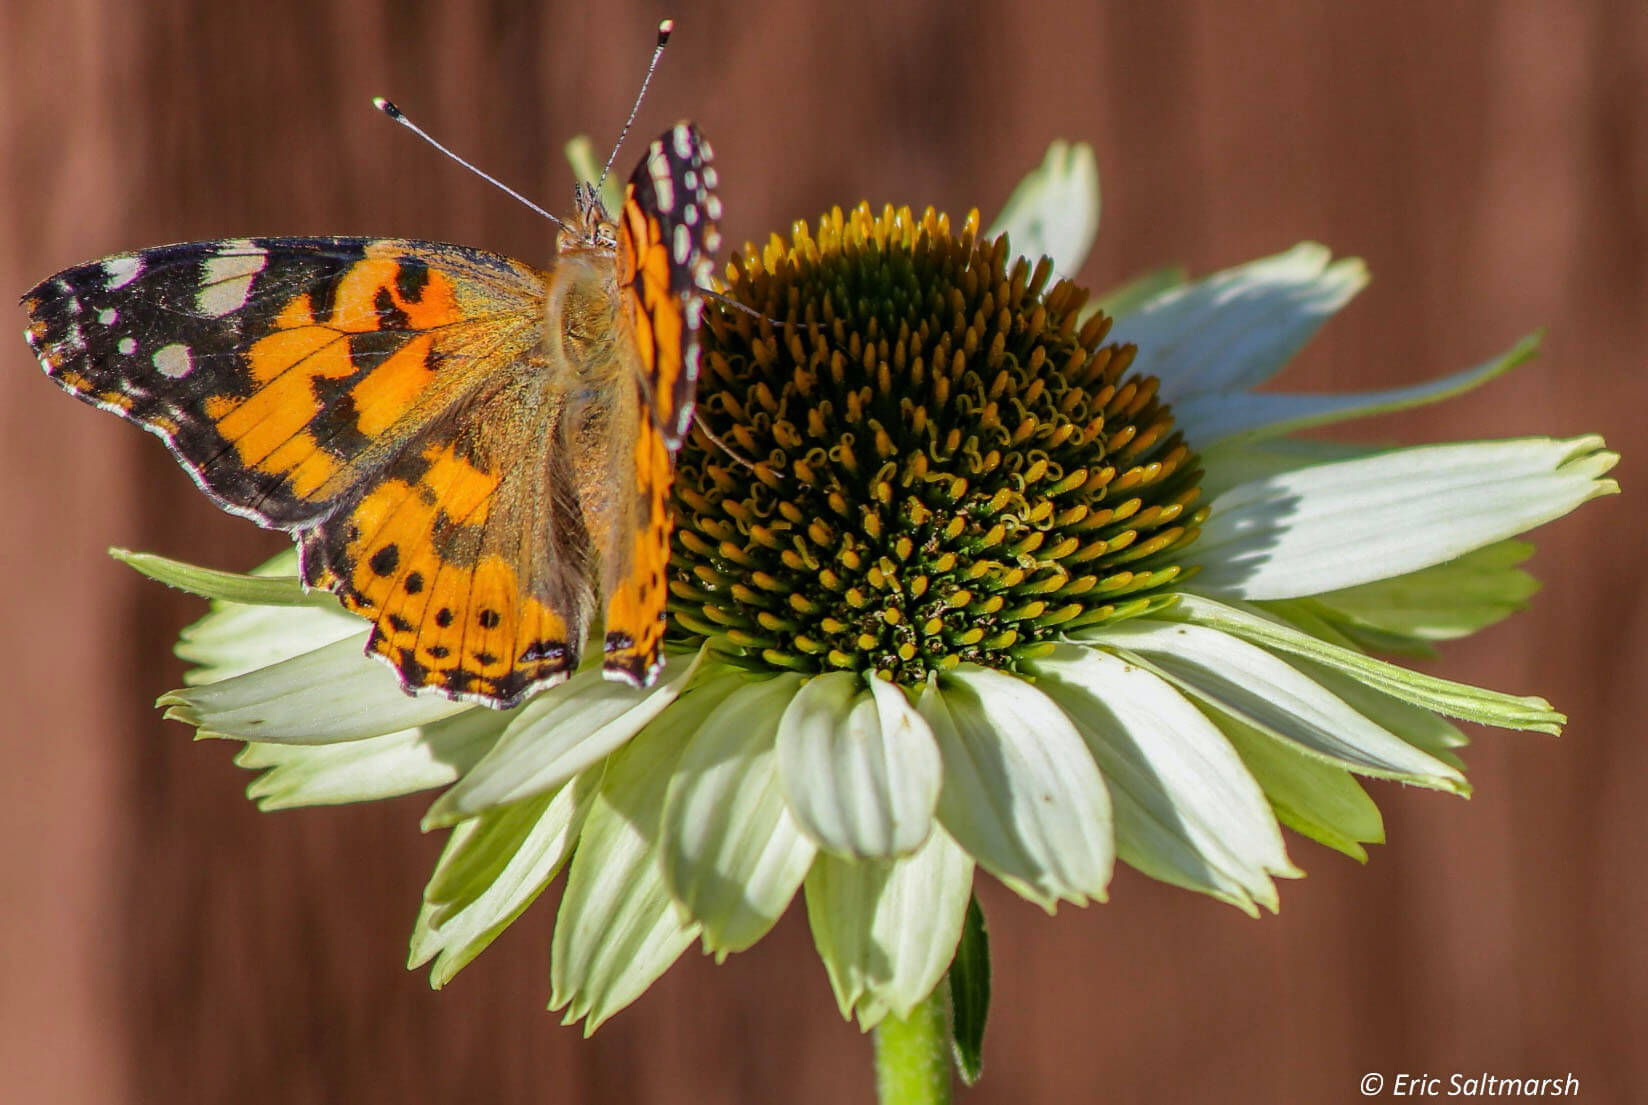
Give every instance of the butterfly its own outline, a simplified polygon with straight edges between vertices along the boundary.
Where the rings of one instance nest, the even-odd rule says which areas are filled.
[[[650,685],[662,666],[674,455],[691,426],[705,288],[709,288],[720,213],[711,149],[694,125],[682,122],[654,140],[629,179],[615,219],[592,184],[580,184],[549,269],[463,246],[384,238],[256,238],[187,243],[113,256],[59,272],[24,295],[28,340],[49,376],[72,395],[158,434],[195,481],[220,507],[295,538],[304,586],[334,591],[344,607],[372,621],[366,650],[391,664],[404,688],[507,709],[576,669],[599,597],[604,606],[604,672],[636,686]]]

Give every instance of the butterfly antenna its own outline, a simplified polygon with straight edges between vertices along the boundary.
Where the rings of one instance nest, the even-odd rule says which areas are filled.
[[[372,104],[391,119],[408,129],[442,154],[507,194],[538,214],[563,227],[567,226],[561,219],[455,153],[413,122],[393,103],[382,97],[375,97]]]
[[[598,193],[606,179],[621,147],[634,122],[665,47],[673,30],[673,20],[665,19],[659,24],[656,45],[638,93],[628,117],[595,186]]]

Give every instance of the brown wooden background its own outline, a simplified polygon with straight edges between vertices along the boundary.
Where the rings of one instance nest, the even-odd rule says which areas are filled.
[[[503,178],[558,207],[571,186],[559,145],[578,130],[610,142],[636,85],[656,20],[673,13],[680,29],[638,126],[645,135],[689,114],[714,138],[734,240],[860,197],[992,211],[1054,136],[1097,146],[1107,196],[1101,242],[1084,276],[1098,286],[1171,259],[1205,272],[1313,237],[1369,259],[1376,282],[1301,358],[1291,382],[1329,390],[1408,382],[1483,359],[1537,326],[1549,327],[1544,358],[1486,392],[1363,430],[1394,441],[1598,430],[1626,451],[1626,491],[1540,533],[1536,570],[1548,583],[1529,614],[1450,650],[1437,671],[1502,688],[1546,694],[1573,718],[1563,740],[1483,731],[1468,758],[1479,794],[1469,802],[1376,784],[1390,839],[1365,868],[1296,838],[1290,847],[1311,877],[1284,888],[1282,915],[1259,920],[1122,871],[1108,905],[1048,917],[986,885],[998,973],[985,1080],[969,1101],[1354,1101],[1364,1070],[1578,1075],[1587,1102],[1648,1097],[1647,799],[1644,538],[1636,506],[1648,395],[1648,8],[1641,3],[925,3],[757,4],[294,2],[8,0],[0,5],[0,290],[14,295],[57,268],[105,253],[168,241],[259,233],[365,233],[453,240],[542,260],[550,228],[411,141],[366,106],[381,92]],[[868,1100],[867,1041],[838,1019],[800,915],[721,969],[694,955],[590,1042],[543,1012],[553,894],[441,994],[400,966],[420,887],[441,842],[417,834],[420,798],[368,808],[258,815],[224,744],[196,746],[146,704],[180,679],[168,643],[198,607],[116,567],[101,550],[118,543],[239,567],[275,551],[277,538],[212,510],[152,439],[56,394],[16,340],[0,354],[0,577],[6,584],[0,832],[0,1099],[19,1102],[832,1102]]]

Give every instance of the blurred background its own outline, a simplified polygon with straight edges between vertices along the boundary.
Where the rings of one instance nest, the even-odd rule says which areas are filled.
[[[556,210],[571,196],[563,140],[586,131],[604,154],[631,103],[661,16],[679,28],[636,127],[642,137],[690,115],[715,142],[729,238],[738,243],[861,198],[993,213],[1054,137],[1092,142],[1103,172],[1104,224],[1083,280],[1098,289],[1170,260],[1204,273],[1313,238],[1368,259],[1375,281],[1295,362],[1291,389],[1362,389],[1412,382],[1483,360],[1539,326],[1548,332],[1541,359],[1463,400],[1350,428],[1362,438],[1398,441],[1600,431],[1621,451],[1625,492],[1535,533],[1542,590],[1527,613],[1454,647],[1428,670],[1505,690],[1543,694],[1571,717],[1563,739],[1480,730],[1467,756],[1477,796],[1468,801],[1372,782],[1390,838],[1364,866],[1290,835],[1290,852],[1310,877],[1284,886],[1281,915],[1259,919],[1119,869],[1109,904],[1047,916],[981,879],[997,970],[984,1082],[966,1101],[1354,1101],[1364,1071],[1578,1076],[1585,1101],[1632,1101],[1648,1095],[1647,879],[1648,771],[1644,532],[1635,517],[1648,391],[1648,11],[1639,0],[1475,3],[834,3],[506,3],[4,0],[0,13],[0,286],[11,296],[70,263],[161,242],[255,234],[357,233],[451,240],[545,263],[554,229],[387,123],[367,102],[382,93],[472,160]],[[589,1042],[544,1011],[555,888],[444,992],[403,968],[407,936],[441,838],[417,832],[422,796],[368,807],[258,814],[228,744],[196,744],[147,705],[182,677],[169,645],[202,607],[107,560],[114,543],[235,569],[272,555],[282,539],[214,510],[152,438],[57,393],[17,339],[0,352],[0,576],[9,588],[0,663],[9,674],[0,740],[0,1099],[21,1102],[835,1102],[872,1100],[868,1039],[840,1020],[799,909],[753,950],[717,967],[694,952]]]

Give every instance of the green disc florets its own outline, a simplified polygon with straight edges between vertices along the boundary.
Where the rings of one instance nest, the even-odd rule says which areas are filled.
[[[708,311],[703,375],[697,386],[700,424],[678,455],[670,612],[673,633],[711,639],[719,649],[783,670],[872,670],[907,686],[963,661],[1006,670],[1068,633],[1151,609],[1186,569],[1174,560],[1198,534],[1198,460],[1177,434],[1153,379],[1127,375],[1134,347],[1102,344],[1111,320],[1096,312],[1081,320],[1086,293],[1064,280],[1049,289],[1050,263],[1010,262],[1006,239],[979,239],[976,211],[955,234],[947,216],[862,206],[822,218],[815,236],[802,222],[760,251],[751,245],[728,265],[727,293],[761,318],[722,308]]]

